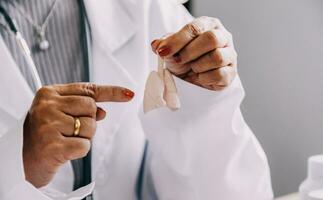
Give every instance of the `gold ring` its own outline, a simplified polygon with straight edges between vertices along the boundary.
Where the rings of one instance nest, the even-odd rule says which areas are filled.
[[[78,136],[80,131],[81,123],[79,118],[77,117],[75,117],[74,131],[73,136]]]

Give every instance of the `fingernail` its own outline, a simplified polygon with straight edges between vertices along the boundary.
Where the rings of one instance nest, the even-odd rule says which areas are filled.
[[[133,98],[135,94],[135,93],[130,90],[126,89],[123,91],[123,93],[124,95],[129,98]]]
[[[156,51],[158,45],[158,41],[160,40],[155,39],[157,40],[153,40],[151,43],[151,46],[154,51]]]
[[[170,54],[171,50],[171,48],[167,46],[165,46],[160,48],[159,47],[158,54],[159,56],[164,57]]]
[[[182,60],[179,54],[175,54],[173,57],[173,58],[176,63],[180,63]]]

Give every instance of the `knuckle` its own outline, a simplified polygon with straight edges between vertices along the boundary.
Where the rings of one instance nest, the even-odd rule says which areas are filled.
[[[41,101],[34,105],[33,107],[30,111],[31,116],[35,119],[38,120],[45,120],[48,115],[52,115],[53,114],[53,110],[54,108],[50,106],[47,105],[49,104],[45,101]]]
[[[82,89],[84,90],[84,93],[87,94],[85,95],[93,98],[97,98],[96,97],[95,95],[99,93],[97,93],[98,88],[96,84],[91,83],[87,83],[87,85],[86,83]]]
[[[205,34],[206,37],[209,43],[213,48],[217,47],[218,41],[218,39],[215,33],[213,32],[215,31],[207,31]]]
[[[51,92],[51,90],[52,90],[50,86],[44,86],[38,90],[37,93],[41,93],[39,94]]]
[[[46,101],[42,100],[40,100],[38,101],[33,104],[33,109],[31,110],[33,110],[32,114],[38,114],[43,112],[43,110],[45,110],[47,106],[46,105]]]
[[[216,63],[218,64],[216,65],[222,65],[224,61],[223,57],[222,56],[221,51],[218,49],[214,50],[210,55],[211,59],[210,57],[211,61],[212,61]]]
[[[90,112],[95,114],[97,109],[96,103],[95,103],[94,99],[93,99],[89,97],[85,98],[84,97],[83,101],[86,106],[87,106],[90,111]]]
[[[45,86],[41,88],[36,92],[36,98],[39,99],[47,98],[52,92],[53,90],[51,86]]]
[[[190,70],[191,68],[194,73],[199,73],[203,70],[201,70],[202,67],[197,63],[192,63],[188,64],[190,68]]]
[[[202,28],[198,25],[199,24],[194,22],[186,25],[185,24],[185,28],[190,36],[190,37],[194,38],[201,34],[202,32]]]

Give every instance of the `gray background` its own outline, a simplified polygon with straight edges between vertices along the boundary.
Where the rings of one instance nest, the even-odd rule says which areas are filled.
[[[193,12],[195,16],[205,15],[218,17],[234,35],[239,56],[239,70],[247,95],[242,107],[245,118],[263,146],[268,156],[272,172],[273,188],[277,196],[297,191],[299,185],[306,176],[306,167],[307,157],[314,154],[323,154],[323,105],[323,63],[323,0],[317,0],[199,0],[194,0],[193,5]]]

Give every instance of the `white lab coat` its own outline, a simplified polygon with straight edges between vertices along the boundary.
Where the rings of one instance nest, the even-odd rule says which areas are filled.
[[[135,189],[144,149],[145,139],[149,140],[149,149],[145,167],[142,194],[142,199],[146,199],[177,200],[266,200],[272,199],[272,194],[269,169],[265,155],[258,142],[244,121],[239,108],[244,92],[238,76],[229,88],[221,92],[210,91],[176,79],[182,106],[178,112],[171,112],[166,108],[153,111],[145,115],[142,114],[142,105],[144,86],[149,71],[156,68],[156,58],[150,50],[150,41],[177,30],[192,19],[183,6],[174,0],[85,0],[92,31],[93,41],[92,53],[94,66],[90,70],[91,81],[99,84],[120,85],[136,91],[136,98],[130,104],[105,103],[100,105],[108,111],[107,119],[99,123],[93,146],[92,176],[96,184],[94,191],[95,199],[128,200],[136,199]],[[25,181],[22,160],[23,123],[25,115],[30,106],[33,96],[31,91],[2,40],[0,39],[0,113],[0,200],[31,199],[35,200],[56,199],[53,196],[61,196],[57,199],[67,199],[73,195],[79,199],[93,190],[93,184],[62,198],[63,193],[68,194],[73,188],[73,174],[70,162],[63,166],[50,184],[45,188],[37,189]]]

